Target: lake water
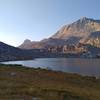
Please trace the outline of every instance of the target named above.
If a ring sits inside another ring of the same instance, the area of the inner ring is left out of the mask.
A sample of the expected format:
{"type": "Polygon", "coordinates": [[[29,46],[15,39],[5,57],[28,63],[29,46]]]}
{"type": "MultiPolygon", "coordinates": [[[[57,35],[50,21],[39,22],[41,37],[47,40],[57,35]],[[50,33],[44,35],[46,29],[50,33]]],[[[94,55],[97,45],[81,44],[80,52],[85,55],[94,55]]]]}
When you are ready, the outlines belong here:
{"type": "Polygon", "coordinates": [[[37,68],[37,67],[46,68],[53,70],[66,72],[73,73],[78,73],[83,75],[94,76],[100,76],[100,59],[82,59],[66,58],[41,58],[37,59],[24,61],[14,61],[4,62],[4,64],[21,64],[25,66],[37,68]]]}

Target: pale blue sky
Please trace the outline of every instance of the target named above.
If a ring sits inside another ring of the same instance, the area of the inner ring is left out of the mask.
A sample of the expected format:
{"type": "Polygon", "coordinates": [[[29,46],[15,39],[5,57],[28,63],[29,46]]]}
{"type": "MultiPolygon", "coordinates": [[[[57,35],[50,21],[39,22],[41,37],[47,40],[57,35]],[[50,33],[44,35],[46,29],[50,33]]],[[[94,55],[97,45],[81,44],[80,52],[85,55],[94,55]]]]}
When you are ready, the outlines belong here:
{"type": "Polygon", "coordinates": [[[11,45],[17,46],[21,44],[25,39],[30,39],[34,41],[44,39],[42,38],[46,38],[54,34],[59,28],[65,24],[66,24],[70,23],[84,16],[96,19],[100,19],[100,0],[0,0],[0,41],[7,43],[11,45]]]}

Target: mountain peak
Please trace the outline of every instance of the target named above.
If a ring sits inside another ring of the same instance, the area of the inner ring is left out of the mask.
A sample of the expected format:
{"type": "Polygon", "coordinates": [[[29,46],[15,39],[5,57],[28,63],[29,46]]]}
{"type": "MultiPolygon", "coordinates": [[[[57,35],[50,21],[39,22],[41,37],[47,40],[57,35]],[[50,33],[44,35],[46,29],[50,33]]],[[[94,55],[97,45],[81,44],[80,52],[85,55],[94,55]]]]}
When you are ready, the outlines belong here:
{"type": "Polygon", "coordinates": [[[75,22],[81,22],[79,23],[83,22],[81,23],[86,22],[95,22],[97,21],[91,18],[86,17],[82,17],[77,21],[75,22]]]}
{"type": "Polygon", "coordinates": [[[80,20],[86,20],[90,18],[85,17],[81,17],[80,20]]]}
{"type": "Polygon", "coordinates": [[[82,38],[80,37],[84,38],[88,37],[90,34],[90,33],[98,31],[100,31],[100,20],[95,20],[91,18],[83,17],[80,18],[80,19],[68,25],[66,25],[63,27],[58,31],[57,32],[54,36],[53,34],[53,38],[68,39],[70,37],[74,37],[72,36],[77,37],[78,37],[82,38]]]}
{"type": "Polygon", "coordinates": [[[83,22],[93,22],[100,23],[100,20],[96,20],[92,18],[85,17],[81,17],[78,21],[83,22]]]}
{"type": "Polygon", "coordinates": [[[27,44],[31,43],[31,40],[27,39],[23,41],[25,42],[23,43],[27,44]]]}

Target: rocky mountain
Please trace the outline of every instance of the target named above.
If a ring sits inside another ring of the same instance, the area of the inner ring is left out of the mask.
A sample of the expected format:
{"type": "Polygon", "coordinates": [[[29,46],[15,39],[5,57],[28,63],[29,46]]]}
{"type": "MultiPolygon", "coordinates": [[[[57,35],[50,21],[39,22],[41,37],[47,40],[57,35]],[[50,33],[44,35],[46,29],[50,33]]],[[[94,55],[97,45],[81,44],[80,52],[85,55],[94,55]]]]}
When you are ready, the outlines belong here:
{"type": "Polygon", "coordinates": [[[61,39],[57,39],[50,38],[40,41],[36,42],[32,41],[28,44],[25,42],[29,39],[27,39],[23,42],[24,43],[20,45],[19,48],[24,49],[35,49],[33,48],[37,49],[41,49],[46,48],[50,46],[54,46],[63,45],[67,43],[66,40],[61,39]]]}
{"type": "Polygon", "coordinates": [[[74,44],[76,44],[80,42],[81,43],[87,43],[91,38],[95,40],[98,38],[100,43],[100,20],[96,20],[84,17],[71,24],[63,26],[58,32],[55,32],[57,33],[53,35],[52,38],[56,38],[59,39],[57,38],[64,39],[65,39],[69,41],[69,43],[74,44]]]}
{"type": "Polygon", "coordinates": [[[42,49],[46,49],[46,52],[58,54],[67,54],[67,57],[83,57],[88,58],[86,57],[91,58],[96,57],[100,57],[100,20],[96,20],[89,18],[84,17],[80,19],[75,22],[71,23],[72,24],[65,25],[52,36],[50,38],[46,39],[45,39],[41,41],[36,42],[28,40],[25,40],[23,44],[19,46],[19,48],[24,49],[31,49],[35,48],[42,49]]]}
{"type": "Polygon", "coordinates": [[[72,24],[65,25],[59,30],[51,37],[48,39],[43,40],[38,42],[34,42],[29,40],[25,40],[23,44],[19,46],[19,48],[24,49],[40,48],[43,48],[51,46],[66,45],[76,45],[80,43],[85,44],[89,44],[100,48],[100,20],[96,20],[89,18],[84,17],[82,18],[81,18],[75,22],[71,23],[72,24]]]}
{"type": "Polygon", "coordinates": [[[86,38],[93,32],[100,31],[100,21],[98,20],[91,19],[89,18],[84,17],[71,24],[63,26],[57,33],[52,36],[52,38],[69,39],[67,38],[71,37],[86,38]]]}
{"type": "Polygon", "coordinates": [[[2,42],[0,42],[0,61],[16,60],[20,60],[33,59],[39,57],[65,57],[63,56],[72,57],[100,57],[100,20],[96,20],[84,17],[75,22],[71,23],[73,24],[65,25],[52,36],[50,38],[39,41],[33,41],[26,39],[23,44],[22,44],[17,48],[6,44],[2,42]]]}
{"type": "Polygon", "coordinates": [[[16,48],[12,46],[6,44],[2,42],[0,42],[0,61],[14,60],[20,59],[23,60],[21,59],[26,59],[27,56],[26,55],[23,51],[25,51],[18,48],[16,48]]]}
{"type": "MultiPolygon", "coordinates": [[[[45,49],[30,49],[28,50],[24,49],[20,49],[6,44],[2,42],[0,42],[0,62],[7,61],[22,60],[30,60],[36,58],[42,58],[40,57],[44,58],[47,57],[45,58],[49,57],[47,58],[52,57],[63,57],[67,55],[61,54],[58,53],[58,54],[50,52],[49,52],[45,49]]],[[[30,41],[27,40],[26,42],[28,43],[30,41]]]]}
{"type": "Polygon", "coordinates": [[[34,58],[44,56],[44,52],[43,54],[44,51],[41,51],[38,49],[26,50],[17,48],[6,44],[2,42],[0,42],[0,62],[3,61],[8,61],[17,60],[21,60],[34,59],[34,58]]]}

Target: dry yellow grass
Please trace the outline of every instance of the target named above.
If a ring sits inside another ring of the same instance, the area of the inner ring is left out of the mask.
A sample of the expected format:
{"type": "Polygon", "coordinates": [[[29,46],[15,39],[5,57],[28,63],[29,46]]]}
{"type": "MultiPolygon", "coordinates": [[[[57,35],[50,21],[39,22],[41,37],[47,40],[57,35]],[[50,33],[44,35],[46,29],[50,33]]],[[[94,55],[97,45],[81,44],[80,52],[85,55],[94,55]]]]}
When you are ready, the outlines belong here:
{"type": "Polygon", "coordinates": [[[0,65],[0,100],[35,100],[34,97],[38,98],[36,100],[100,100],[100,79],[97,80],[95,77],[84,77],[80,75],[76,74],[71,74],[67,73],[59,72],[52,71],[38,68],[39,69],[30,68],[26,68],[22,66],[14,65],[0,65]]]}

